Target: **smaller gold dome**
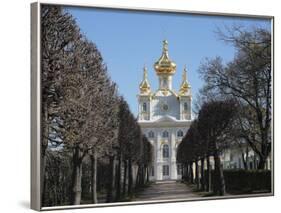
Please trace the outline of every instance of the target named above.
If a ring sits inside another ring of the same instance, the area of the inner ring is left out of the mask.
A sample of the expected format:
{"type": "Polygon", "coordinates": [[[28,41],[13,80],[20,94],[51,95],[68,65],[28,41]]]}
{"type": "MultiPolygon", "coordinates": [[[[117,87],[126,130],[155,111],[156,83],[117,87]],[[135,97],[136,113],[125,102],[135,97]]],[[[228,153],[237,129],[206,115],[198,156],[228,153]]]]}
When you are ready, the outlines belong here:
{"type": "Polygon", "coordinates": [[[140,84],[139,89],[140,87],[140,91],[143,95],[143,93],[149,93],[150,91],[150,85],[147,78],[147,69],[145,66],[143,69],[143,80],[140,84]]]}
{"type": "Polygon", "coordinates": [[[183,72],[182,79],[182,81],[180,89],[180,94],[185,94],[183,93],[189,92],[187,91],[191,88],[188,82],[187,77],[187,70],[185,65],[183,72]]]}
{"type": "Polygon", "coordinates": [[[171,60],[170,59],[168,55],[168,42],[169,41],[165,40],[163,42],[163,47],[162,54],[158,61],[155,62],[154,66],[155,70],[158,75],[161,74],[174,74],[176,69],[176,63],[175,63],[171,60]]]}

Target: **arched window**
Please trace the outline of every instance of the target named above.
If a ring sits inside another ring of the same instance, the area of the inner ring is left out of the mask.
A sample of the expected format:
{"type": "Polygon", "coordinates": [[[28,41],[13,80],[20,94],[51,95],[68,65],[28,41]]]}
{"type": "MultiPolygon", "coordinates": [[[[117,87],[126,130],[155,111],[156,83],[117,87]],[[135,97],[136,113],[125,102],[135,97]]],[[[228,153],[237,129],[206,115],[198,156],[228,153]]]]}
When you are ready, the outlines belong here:
{"type": "Polygon", "coordinates": [[[188,103],[186,101],[184,104],[184,111],[188,111],[188,103]]]}
{"type": "Polygon", "coordinates": [[[151,130],[148,134],[149,139],[150,138],[154,138],[154,132],[152,131],[151,130]]]}
{"type": "Polygon", "coordinates": [[[147,111],[147,104],[145,103],[143,103],[142,107],[142,111],[145,112],[147,111]]]}
{"type": "Polygon", "coordinates": [[[162,134],[163,139],[164,138],[168,138],[169,136],[169,135],[168,131],[164,131],[162,134]]]}
{"type": "Polygon", "coordinates": [[[168,158],[169,156],[169,147],[166,143],[164,146],[163,144],[163,158],[168,158]]]}
{"type": "Polygon", "coordinates": [[[180,129],[177,133],[178,138],[179,137],[183,137],[183,131],[181,130],[180,129]]]}

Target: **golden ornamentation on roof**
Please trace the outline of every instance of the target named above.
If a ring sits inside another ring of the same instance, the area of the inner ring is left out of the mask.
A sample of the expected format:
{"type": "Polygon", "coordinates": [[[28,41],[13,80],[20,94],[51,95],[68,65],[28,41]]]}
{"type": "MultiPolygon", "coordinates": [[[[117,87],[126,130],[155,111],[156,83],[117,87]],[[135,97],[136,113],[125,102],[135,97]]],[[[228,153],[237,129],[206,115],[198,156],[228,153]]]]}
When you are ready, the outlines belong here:
{"type": "Polygon", "coordinates": [[[183,93],[189,92],[187,91],[191,88],[188,82],[187,77],[187,70],[185,65],[182,76],[182,81],[180,89],[180,94],[185,94],[183,93]]]}
{"type": "Polygon", "coordinates": [[[168,55],[168,42],[169,41],[165,40],[163,42],[163,47],[162,54],[158,61],[155,62],[154,66],[155,70],[158,75],[161,74],[174,74],[176,69],[176,63],[175,63],[171,60],[170,59],[168,55]]]}
{"type": "Polygon", "coordinates": [[[143,81],[141,82],[139,87],[142,94],[145,93],[150,93],[150,85],[147,78],[147,69],[145,66],[143,69],[143,81]]]}

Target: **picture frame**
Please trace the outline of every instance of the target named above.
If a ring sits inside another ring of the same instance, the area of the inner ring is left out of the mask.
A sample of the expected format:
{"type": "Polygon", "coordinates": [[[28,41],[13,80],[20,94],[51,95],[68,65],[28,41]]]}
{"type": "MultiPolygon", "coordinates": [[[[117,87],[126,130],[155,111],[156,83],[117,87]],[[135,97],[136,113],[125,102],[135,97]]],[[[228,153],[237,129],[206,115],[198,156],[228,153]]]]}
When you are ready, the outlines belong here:
{"type": "MultiPolygon", "coordinates": [[[[42,192],[43,188],[42,181],[44,179],[42,169],[42,129],[44,122],[42,112],[43,101],[42,94],[42,17],[42,7],[47,6],[59,6],[64,8],[69,7],[101,10],[106,11],[116,11],[119,13],[130,13],[139,12],[144,14],[151,14],[155,13],[169,16],[185,15],[197,17],[205,16],[209,17],[246,18],[250,18],[258,20],[266,20],[270,22],[271,43],[271,56],[270,63],[271,67],[270,74],[271,78],[270,83],[273,85],[274,80],[274,17],[257,15],[231,14],[208,12],[187,11],[183,10],[154,9],[148,8],[114,7],[91,5],[78,5],[73,4],[65,5],[37,2],[31,4],[31,99],[31,187],[31,208],[39,211],[43,210],[64,209],[98,207],[110,206],[131,205],[159,203],[177,202],[201,200],[220,199],[251,197],[264,196],[274,196],[274,149],[273,126],[274,104],[274,99],[273,86],[270,88],[270,108],[271,118],[269,130],[271,151],[268,155],[270,159],[269,174],[270,172],[270,191],[247,194],[230,194],[223,196],[216,195],[203,197],[189,197],[185,198],[145,200],[137,201],[121,201],[105,203],[72,205],[44,206],[42,202],[42,192]]],[[[163,165],[162,178],[155,182],[165,180],[164,176],[168,176],[167,181],[175,178],[172,178],[173,171],[170,169],[171,165],[163,165]]],[[[141,126],[148,138],[151,133],[147,130],[152,128],[144,116],[141,126]]],[[[172,151],[165,152],[165,137],[170,137],[169,133],[165,133],[161,142],[163,146],[163,155],[170,156],[172,151]]],[[[171,104],[164,101],[160,103],[163,112],[171,112],[170,107],[171,104]]],[[[145,95],[147,91],[147,87],[140,86],[140,96],[143,88],[143,94],[145,95]]],[[[165,123],[169,123],[168,118],[161,118],[163,123],[161,128],[165,127],[165,123]]],[[[161,66],[158,71],[154,64],[158,76],[161,76],[161,66]]],[[[164,39],[162,54],[164,54],[166,46],[164,39]]],[[[139,107],[144,107],[143,103],[139,100],[139,107]]],[[[191,108],[191,103],[188,103],[187,109],[191,108]]],[[[163,96],[166,96],[164,92],[170,90],[168,88],[163,92],[163,96]]],[[[177,96],[178,100],[185,95],[177,96]]],[[[144,84],[147,77],[143,77],[144,84]]],[[[186,119],[192,121],[190,112],[190,118],[186,119]]],[[[164,71],[165,77],[168,71],[164,71]]],[[[138,119],[140,119],[140,115],[138,112],[138,119]]],[[[137,88],[138,82],[135,82],[136,86],[137,88]]],[[[174,167],[175,171],[179,168],[174,167]]],[[[186,107],[182,105],[183,110],[186,107]]],[[[157,132],[152,134],[161,134],[157,132]]],[[[182,132],[187,132],[187,129],[182,132]]]]}

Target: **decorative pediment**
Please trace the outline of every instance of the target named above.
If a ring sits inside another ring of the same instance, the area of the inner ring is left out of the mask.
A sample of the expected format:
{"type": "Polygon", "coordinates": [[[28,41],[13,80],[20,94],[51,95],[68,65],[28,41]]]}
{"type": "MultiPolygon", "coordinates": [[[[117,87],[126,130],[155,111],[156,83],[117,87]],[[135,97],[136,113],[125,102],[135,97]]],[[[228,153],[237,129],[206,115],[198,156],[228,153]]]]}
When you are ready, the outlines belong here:
{"type": "Polygon", "coordinates": [[[159,89],[153,93],[152,94],[151,96],[153,100],[156,96],[168,96],[172,95],[176,97],[178,97],[178,95],[175,91],[168,89],[159,89]]]}
{"type": "Polygon", "coordinates": [[[166,123],[178,121],[176,119],[170,116],[166,115],[167,116],[164,116],[155,121],[156,122],[166,123]]]}

